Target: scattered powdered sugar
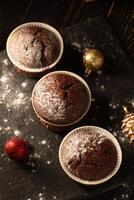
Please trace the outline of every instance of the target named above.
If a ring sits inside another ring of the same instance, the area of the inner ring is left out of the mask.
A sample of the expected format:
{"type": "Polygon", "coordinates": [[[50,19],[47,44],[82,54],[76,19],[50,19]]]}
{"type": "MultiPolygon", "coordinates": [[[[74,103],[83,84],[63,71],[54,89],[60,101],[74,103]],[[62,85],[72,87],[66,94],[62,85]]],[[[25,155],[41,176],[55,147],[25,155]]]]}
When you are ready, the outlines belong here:
{"type": "Polygon", "coordinates": [[[51,147],[49,143],[47,146],[48,149],[51,147]]]}
{"type": "Polygon", "coordinates": [[[40,154],[36,153],[32,156],[36,159],[38,159],[42,156],[40,154]]]}
{"type": "Polygon", "coordinates": [[[50,165],[51,163],[51,161],[49,160],[47,160],[47,164],[50,165]]]}
{"type": "Polygon", "coordinates": [[[115,118],[115,117],[111,115],[109,118],[110,120],[114,120],[115,118]]]}
{"type": "Polygon", "coordinates": [[[33,168],[32,173],[36,173],[36,170],[34,169],[33,168]]]}
{"type": "Polygon", "coordinates": [[[29,81],[31,80],[25,79],[27,80],[17,81],[21,83],[16,83],[16,80],[13,73],[11,73],[13,72],[8,70],[9,61],[7,58],[2,61],[1,69],[0,80],[0,86],[1,90],[0,95],[0,103],[5,105],[9,112],[12,110],[18,110],[22,105],[24,110],[25,109],[25,105],[27,105],[27,107],[30,103],[30,99],[28,95],[27,96],[27,92],[29,89],[29,81]]]}
{"type": "Polygon", "coordinates": [[[8,65],[9,63],[9,59],[7,58],[6,57],[3,61],[3,62],[4,65],[8,65]]]}
{"type": "Polygon", "coordinates": [[[129,198],[129,195],[127,194],[123,194],[122,193],[121,198],[124,200],[129,198]]]}
{"type": "Polygon", "coordinates": [[[10,128],[9,126],[5,128],[5,131],[7,131],[11,130],[11,126],[10,128]]]}
{"type": "Polygon", "coordinates": [[[66,156],[65,162],[69,162],[67,161],[71,159],[69,158],[73,158],[74,156],[79,157],[79,154],[82,153],[83,153],[88,150],[91,151],[92,151],[97,148],[99,148],[101,143],[105,140],[106,137],[103,135],[95,131],[93,135],[91,132],[87,132],[83,130],[83,131],[78,132],[77,134],[73,134],[70,138],[67,139],[63,146],[63,153],[62,155],[63,157],[66,156]]]}
{"type": "MultiPolygon", "coordinates": [[[[9,78],[7,74],[4,74],[2,77],[1,75],[0,82],[4,84],[4,83],[8,83],[6,82],[10,79],[9,78]]],[[[9,86],[5,86],[7,90],[8,87],[9,86]]]]}
{"type": "Polygon", "coordinates": [[[3,122],[7,123],[8,121],[9,120],[5,118],[4,117],[3,122]]]}
{"type": "Polygon", "coordinates": [[[14,133],[15,136],[20,136],[21,134],[21,132],[19,130],[15,130],[14,133]]]}
{"type": "Polygon", "coordinates": [[[100,75],[102,74],[102,70],[97,70],[96,73],[100,75]]]}
{"type": "Polygon", "coordinates": [[[25,87],[29,84],[25,81],[21,83],[21,85],[23,88],[27,88],[25,87]]]}
{"type": "MultiPolygon", "coordinates": [[[[43,82],[39,82],[41,83],[36,86],[35,95],[36,95],[36,99],[38,99],[38,104],[46,111],[48,112],[45,112],[46,117],[50,118],[50,115],[52,120],[64,119],[65,117],[66,109],[65,109],[66,107],[65,100],[61,98],[60,99],[60,94],[56,93],[54,95],[53,91],[50,90],[48,93],[48,91],[44,91],[45,84],[44,80],[43,82]],[[55,104],[56,106],[57,104],[57,110],[56,108],[55,104]]],[[[51,83],[52,85],[52,80],[51,83]]]]}
{"type": "Polygon", "coordinates": [[[46,140],[42,140],[41,143],[43,145],[47,144],[46,143],[46,140]]]}
{"type": "Polygon", "coordinates": [[[105,90],[105,89],[104,85],[101,85],[101,89],[104,90],[105,90]]]}
{"type": "Polygon", "coordinates": [[[116,104],[112,102],[110,104],[109,102],[109,107],[110,107],[114,109],[115,109],[120,106],[118,105],[120,104],[116,104]]]}
{"type": "Polygon", "coordinates": [[[38,198],[36,199],[41,200],[47,200],[47,198],[46,198],[44,193],[39,193],[38,196],[38,198]]]}
{"type": "Polygon", "coordinates": [[[95,98],[92,98],[91,101],[94,102],[95,100],[95,98]]]}

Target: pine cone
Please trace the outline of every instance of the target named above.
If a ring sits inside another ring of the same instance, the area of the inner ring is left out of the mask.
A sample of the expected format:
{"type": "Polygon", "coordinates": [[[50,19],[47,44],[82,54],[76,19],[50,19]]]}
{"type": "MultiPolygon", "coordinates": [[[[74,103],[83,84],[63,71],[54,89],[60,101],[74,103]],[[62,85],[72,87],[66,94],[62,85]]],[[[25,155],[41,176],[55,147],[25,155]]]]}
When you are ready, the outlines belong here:
{"type": "Polygon", "coordinates": [[[125,137],[127,137],[129,139],[130,143],[134,143],[134,113],[132,112],[133,113],[128,112],[128,111],[125,106],[124,109],[126,113],[123,120],[122,119],[122,124],[121,129],[122,127],[122,132],[124,133],[125,137]]]}

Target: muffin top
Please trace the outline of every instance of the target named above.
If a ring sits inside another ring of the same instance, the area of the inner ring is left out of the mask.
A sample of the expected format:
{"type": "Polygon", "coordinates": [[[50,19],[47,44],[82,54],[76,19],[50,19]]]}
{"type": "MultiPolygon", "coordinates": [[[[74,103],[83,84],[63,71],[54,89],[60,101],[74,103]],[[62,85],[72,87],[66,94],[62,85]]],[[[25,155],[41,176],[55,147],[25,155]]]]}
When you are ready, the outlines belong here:
{"type": "Polygon", "coordinates": [[[42,118],[52,123],[57,124],[66,124],[71,123],[83,116],[85,112],[86,111],[89,104],[90,99],[89,98],[89,94],[86,87],[85,86],[80,80],[72,76],[67,74],[57,73],[51,73],[53,74],[49,74],[41,79],[37,84],[34,89],[33,96],[33,102],[34,108],[38,115],[42,118]]]}
{"type": "Polygon", "coordinates": [[[85,130],[81,130],[66,140],[63,146],[62,151],[62,160],[67,169],[74,175],[84,180],[93,181],[101,179],[105,177],[111,173],[114,169],[116,165],[117,161],[117,153],[116,148],[113,142],[105,136],[97,132],[92,132],[85,130]]]}
{"type": "Polygon", "coordinates": [[[51,64],[55,61],[59,54],[59,45],[58,40],[55,35],[51,32],[45,29],[39,27],[27,26],[29,27],[24,27],[19,30],[15,32],[10,41],[10,50],[13,59],[25,67],[36,69],[41,68],[43,68],[51,64]]]}

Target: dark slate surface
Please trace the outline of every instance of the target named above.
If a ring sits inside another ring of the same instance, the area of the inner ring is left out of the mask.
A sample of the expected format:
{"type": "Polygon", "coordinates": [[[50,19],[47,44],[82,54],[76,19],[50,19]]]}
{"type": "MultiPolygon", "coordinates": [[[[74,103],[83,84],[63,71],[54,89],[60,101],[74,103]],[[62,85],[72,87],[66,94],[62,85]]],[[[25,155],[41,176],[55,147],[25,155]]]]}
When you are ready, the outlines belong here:
{"type": "Polygon", "coordinates": [[[72,48],[72,49],[78,53],[82,53],[86,48],[96,48],[100,50],[104,55],[105,58],[108,62],[108,64],[112,64],[116,66],[114,67],[119,67],[119,70],[125,66],[127,65],[127,68],[131,68],[131,65],[126,55],[122,49],[122,47],[119,40],[120,38],[118,39],[115,37],[114,32],[103,17],[101,16],[97,16],[99,17],[95,17],[89,18],[83,22],[78,24],[75,24],[69,27],[65,28],[64,33],[63,31],[63,36],[66,44],[72,48]]]}
{"type": "MultiPolygon", "coordinates": [[[[82,120],[80,125],[95,125],[100,126],[111,131],[120,143],[123,151],[123,161],[122,166],[116,176],[109,181],[101,185],[93,187],[86,187],[78,184],[71,180],[62,170],[59,164],[58,157],[58,151],[59,145],[64,135],[62,134],[57,134],[43,127],[37,119],[31,105],[31,92],[37,80],[33,79],[27,78],[16,72],[12,64],[8,59],[5,51],[0,52],[0,184],[0,200],[51,200],[55,199],[62,200],[85,200],[98,195],[103,192],[111,189],[131,179],[134,180],[134,163],[133,159],[134,155],[134,149],[123,136],[120,130],[121,120],[123,116],[123,111],[122,106],[133,102],[134,95],[134,91],[133,87],[134,83],[133,76],[133,66],[125,59],[121,66],[118,61],[124,59],[120,57],[120,51],[124,54],[116,40],[111,44],[118,49],[115,55],[119,58],[110,63],[113,57],[105,59],[105,64],[101,71],[92,73],[86,80],[91,89],[92,97],[92,104],[88,115],[82,120]],[[13,135],[18,135],[24,137],[31,143],[34,148],[34,159],[29,163],[17,163],[8,159],[4,154],[3,149],[4,142],[13,135]]],[[[81,62],[81,52],[75,51],[68,41],[67,48],[65,44],[64,56],[59,64],[57,69],[67,70],[75,72],[83,77],[83,68],[81,62]]],[[[107,46],[105,40],[105,49],[107,46]]]]}
{"type": "Polygon", "coordinates": [[[127,103],[129,99],[132,100],[133,95],[132,91],[133,85],[133,74],[129,72],[125,71],[117,75],[113,72],[106,73],[105,70],[100,73],[93,74],[87,81],[91,88],[93,100],[92,106],[86,119],[81,122],[81,125],[90,124],[100,126],[109,130],[117,137],[122,146],[124,151],[123,155],[124,159],[122,167],[118,174],[111,180],[106,183],[96,187],[84,187],[69,179],[64,173],[59,165],[58,156],[58,148],[63,136],[52,132],[43,127],[37,119],[33,111],[30,98],[33,87],[37,80],[27,78],[16,72],[12,65],[8,59],[5,51],[0,53],[0,87],[1,91],[0,96],[0,102],[1,106],[0,113],[0,161],[0,183],[0,199],[3,200],[14,199],[12,200],[37,199],[43,200],[48,199],[56,199],[60,200],[65,199],[87,199],[88,196],[91,197],[111,188],[115,187],[123,182],[126,177],[131,175],[134,168],[134,164],[132,159],[134,155],[134,149],[129,145],[120,132],[120,122],[122,115],[122,105],[127,103]],[[22,136],[30,141],[34,148],[35,154],[35,162],[31,162],[30,165],[22,163],[17,163],[8,159],[3,153],[3,145],[5,141],[13,135],[18,135],[22,136]]]}

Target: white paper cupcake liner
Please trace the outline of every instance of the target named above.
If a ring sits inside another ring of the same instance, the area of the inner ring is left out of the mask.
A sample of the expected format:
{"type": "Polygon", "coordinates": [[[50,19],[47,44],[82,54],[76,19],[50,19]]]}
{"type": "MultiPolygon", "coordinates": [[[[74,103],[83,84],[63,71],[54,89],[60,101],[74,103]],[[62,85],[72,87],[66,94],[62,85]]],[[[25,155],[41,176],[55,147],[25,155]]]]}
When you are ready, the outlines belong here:
{"type": "Polygon", "coordinates": [[[30,76],[38,75],[37,76],[41,74],[41,75],[46,73],[53,69],[53,68],[59,61],[60,60],[63,53],[64,46],[63,44],[63,40],[60,34],[56,29],[49,25],[44,23],[36,22],[30,22],[21,25],[14,29],[10,34],[7,40],[6,47],[7,52],[8,56],[11,61],[15,66],[18,70],[19,71],[30,76]],[[17,33],[25,28],[29,28],[27,27],[33,27],[42,28],[46,30],[51,32],[52,33],[56,36],[57,40],[59,43],[59,52],[58,56],[55,61],[51,64],[42,68],[36,68],[32,69],[22,64],[15,59],[12,53],[10,46],[13,39],[16,35],[16,33],[17,33]]]}
{"type": "Polygon", "coordinates": [[[119,169],[122,162],[122,153],[121,148],[116,138],[108,131],[99,127],[95,126],[82,126],[84,127],[80,127],[73,130],[68,134],[65,136],[60,145],[59,150],[59,160],[62,168],[69,177],[79,183],[86,185],[97,185],[105,182],[112,178],[117,172],[119,169]],[[66,166],[63,161],[64,158],[62,154],[63,150],[63,147],[66,142],[69,139],[80,131],[81,131],[85,130],[83,131],[97,132],[103,135],[108,139],[112,141],[115,146],[117,153],[117,161],[114,170],[109,174],[105,177],[101,179],[97,180],[90,180],[92,181],[82,179],[74,175],[70,172],[66,166]]]}
{"type": "Polygon", "coordinates": [[[85,81],[79,76],[74,73],[67,71],[54,71],[56,72],[52,72],[46,75],[39,80],[36,84],[33,90],[32,95],[32,105],[35,112],[37,116],[44,125],[48,128],[52,130],[57,132],[66,131],[71,129],[74,128],[74,125],[77,125],[87,113],[90,107],[91,103],[91,93],[89,87],[85,81]],[[87,91],[89,100],[88,103],[87,108],[81,117],[76,120],[73,122],[66,124],[55,124],[48,121],[40,117],[35,108],[34,105],[33,99],[34,91],[37,85],[40,84],[40,83],[44,77],[46,77],[50,75],[51,74],[65,74],[75,77],[77,79],[83,84],[87,91]]]}

